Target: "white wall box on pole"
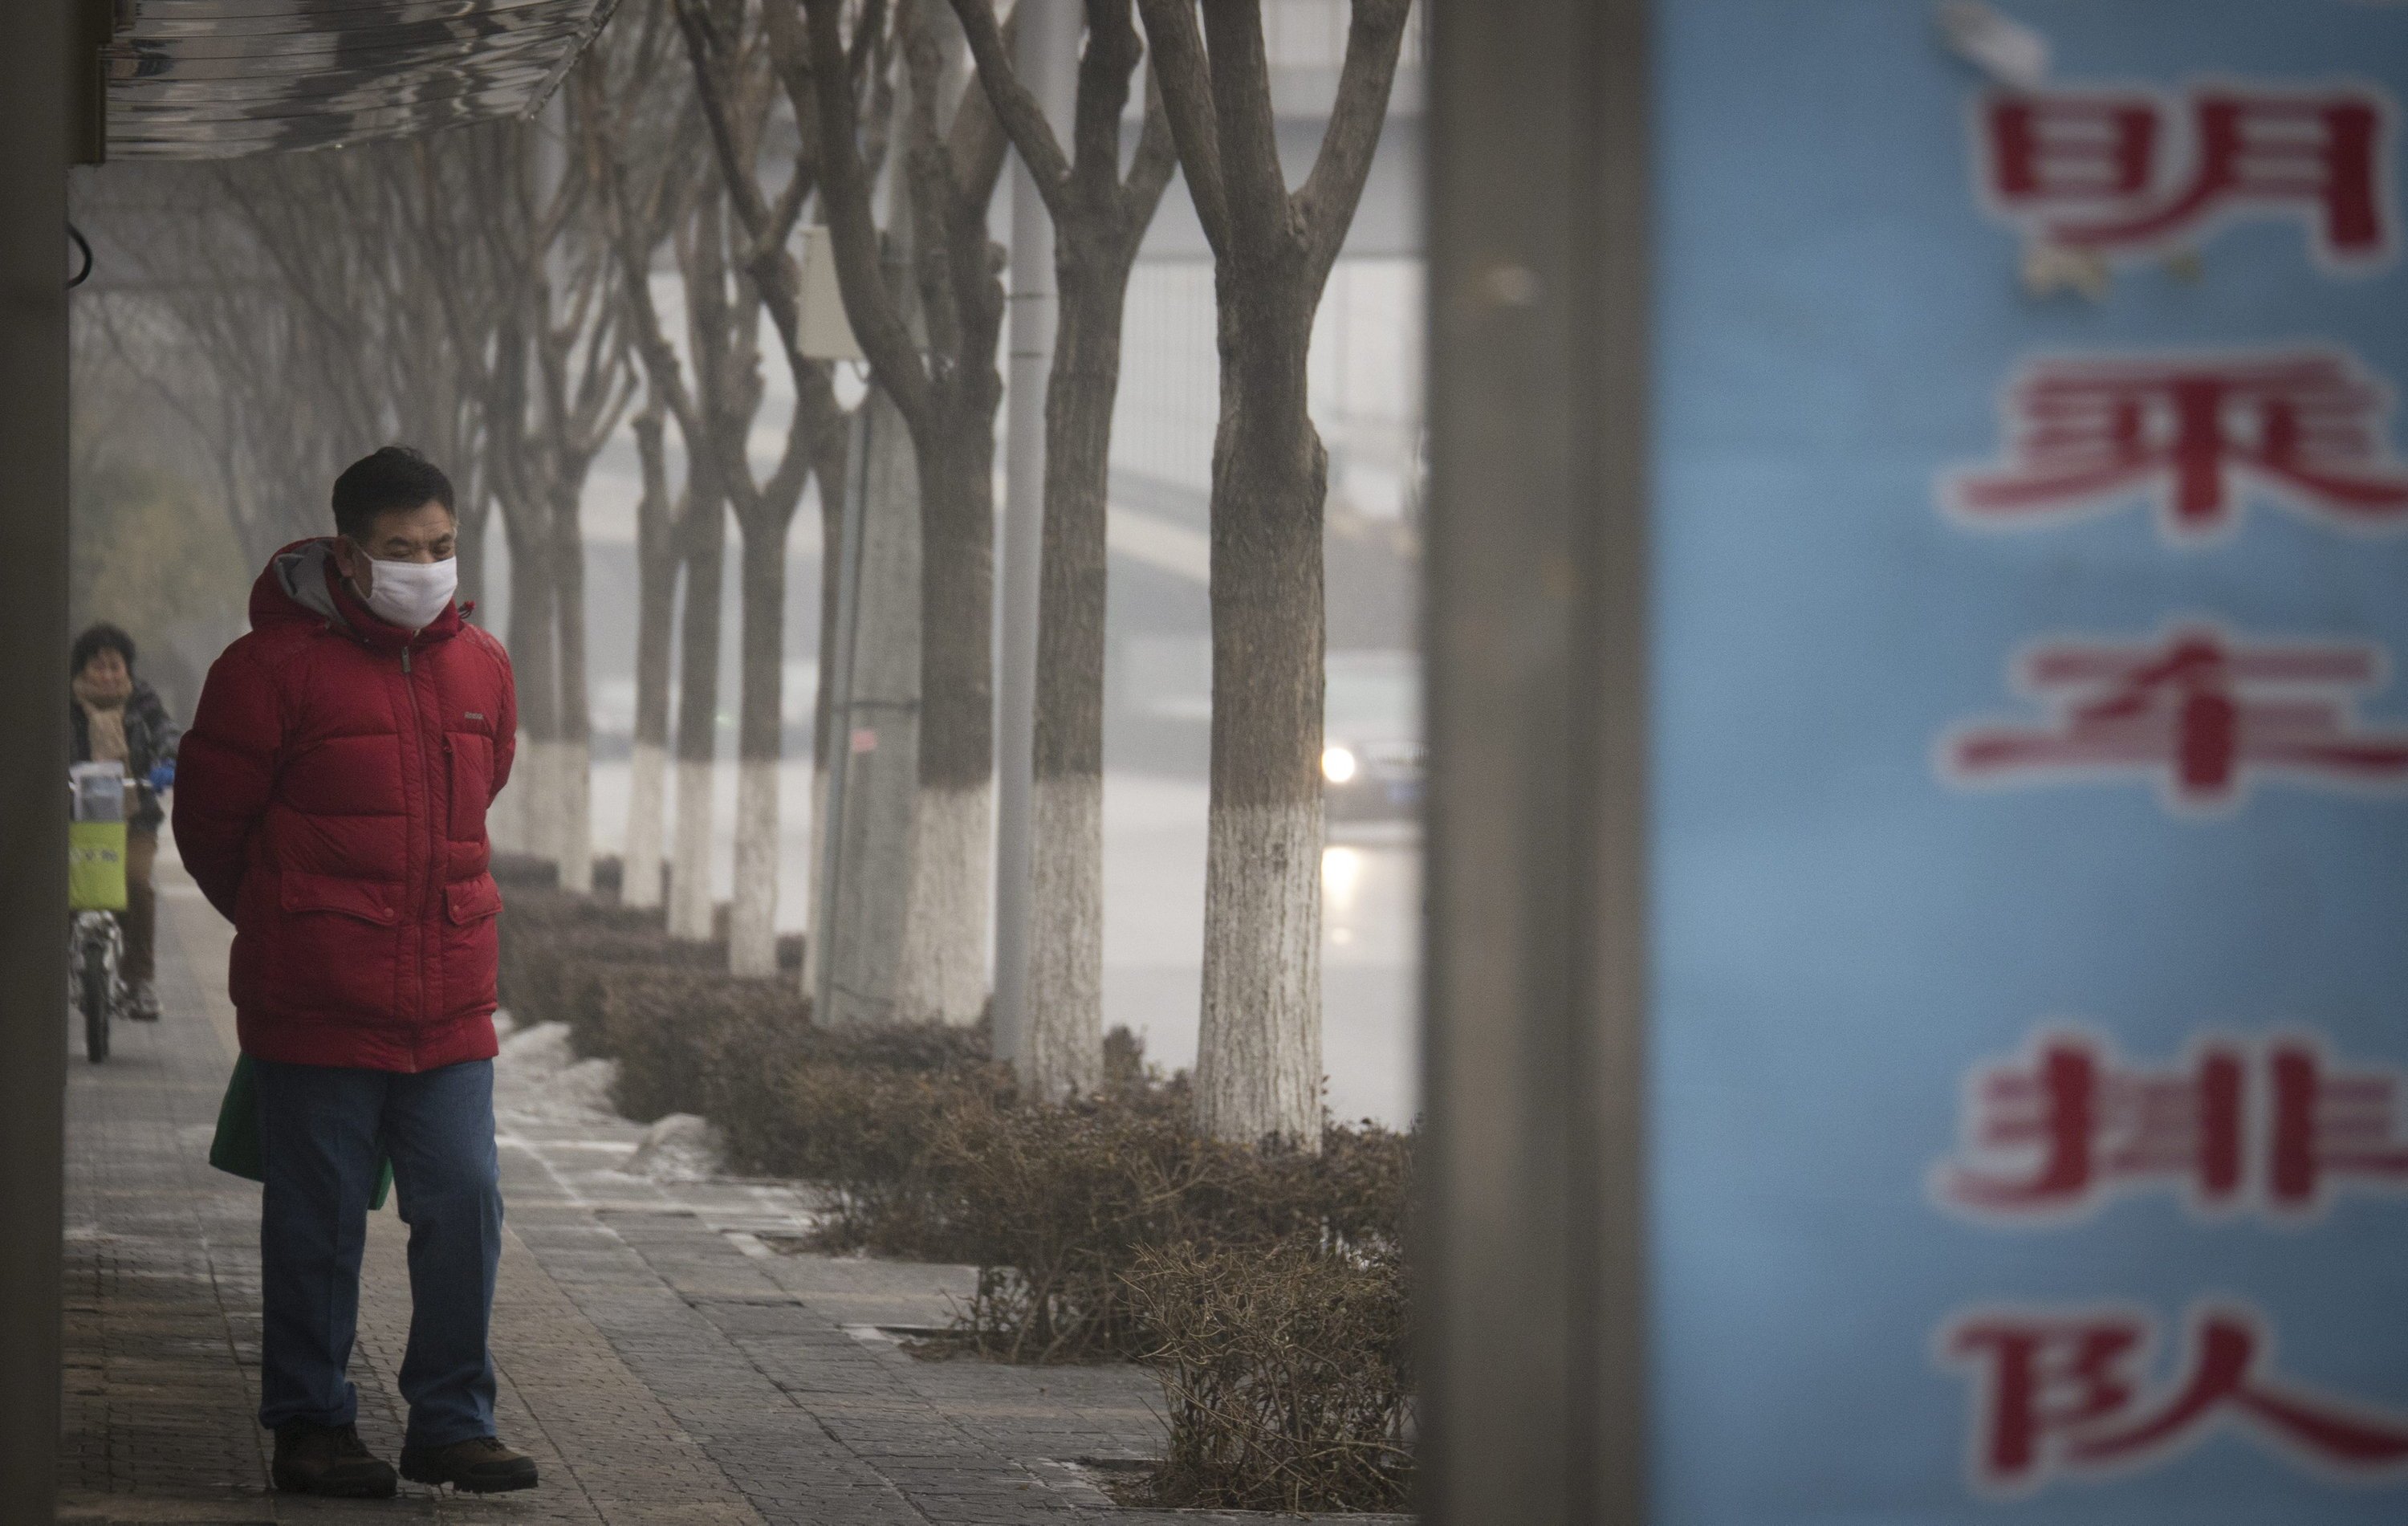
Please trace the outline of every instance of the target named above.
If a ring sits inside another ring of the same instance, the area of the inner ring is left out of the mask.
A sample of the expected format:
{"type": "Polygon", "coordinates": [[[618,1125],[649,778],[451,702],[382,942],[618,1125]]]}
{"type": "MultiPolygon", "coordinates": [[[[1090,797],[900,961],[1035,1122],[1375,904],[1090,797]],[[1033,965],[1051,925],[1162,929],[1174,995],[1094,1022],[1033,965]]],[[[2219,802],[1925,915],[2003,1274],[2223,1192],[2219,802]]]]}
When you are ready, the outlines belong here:
{"type": "Polygon", "coordinates": [[[801,302],[800,348],[805,355],[814,359],[860,362],[865,358],[844,309],[827,228],[820,223],[804,228],[800,284],[801,302]]]}

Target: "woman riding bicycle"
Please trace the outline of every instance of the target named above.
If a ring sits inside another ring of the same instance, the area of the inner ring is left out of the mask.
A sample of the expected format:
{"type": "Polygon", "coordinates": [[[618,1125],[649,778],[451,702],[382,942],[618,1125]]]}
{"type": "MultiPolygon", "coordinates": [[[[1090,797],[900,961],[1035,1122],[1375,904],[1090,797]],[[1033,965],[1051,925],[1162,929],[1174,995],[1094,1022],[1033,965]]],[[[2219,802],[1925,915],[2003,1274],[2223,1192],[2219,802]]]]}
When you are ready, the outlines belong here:
{"type": "Polygon", "coordinates": [[[156,909],[153,871],[163,814],[157,793],[170,785],[180,735],[155,689],[135,676],[136,644],[122,628],[104,623],[92,626],[78,638],[71,651],[71,762],[120,762],[135,785],[135,800],[129,813],[125,858],[126,909],[118,914],[124,935],[130,1016],[153,1021],[161,1015],[154,976],[156,909]]]}

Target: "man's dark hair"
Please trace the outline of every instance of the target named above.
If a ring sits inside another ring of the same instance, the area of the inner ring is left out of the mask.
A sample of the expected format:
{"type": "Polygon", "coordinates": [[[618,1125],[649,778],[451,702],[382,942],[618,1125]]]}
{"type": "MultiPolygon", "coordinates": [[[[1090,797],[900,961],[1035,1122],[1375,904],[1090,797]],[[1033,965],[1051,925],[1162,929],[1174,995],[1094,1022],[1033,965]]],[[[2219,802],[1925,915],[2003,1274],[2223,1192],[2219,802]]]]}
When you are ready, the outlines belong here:
{"type": "Polygon", "coordinates": [[[338,532],[363,544],[371,537],[376,517],[389,511],[415,510],[433,500],[456,513],[453,487],[444,472],[415,449],[401,445],[387,445],[347,468],[335,482],[331,505],[338,532]]]}
{"type": "Polygon", "coordinates": [[[129,671],[136,666],[136,643],[127,632],[113,624],[96,622],[79,636],[71,650],[69,671],[71,677],[79,673],[93,657],[105,649],[119,652],[129,671]]]}

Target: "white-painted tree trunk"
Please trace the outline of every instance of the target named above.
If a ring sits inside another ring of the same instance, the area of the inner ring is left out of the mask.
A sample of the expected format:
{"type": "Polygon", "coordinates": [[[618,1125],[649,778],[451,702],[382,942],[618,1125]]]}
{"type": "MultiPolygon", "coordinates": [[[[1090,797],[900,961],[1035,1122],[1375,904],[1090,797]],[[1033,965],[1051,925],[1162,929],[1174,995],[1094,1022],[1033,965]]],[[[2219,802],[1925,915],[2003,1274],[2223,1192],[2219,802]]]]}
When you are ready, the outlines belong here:
{"type": "Polygon", "coordinates": [[[561,888],[579,894],[591,894],[594,886],[590,745],[583,742],[564,741],[554,744],[553,753],[556,840],[561,888]]]}
{"type": "Polygon", "coordinates": [[[658,743],[638,743],[633,750],[630,773],[630,801],[624,858],[621,898],[623,904],[642,909],[662,904],[661,871],[664,836],[667,752],[658,743]]]}
{"type": "Polygon", "coordinates": [[[911,828],[910,886],[903,957],[901,1007],[908,1019],[970,1027],[982,1016],[988,990],[986,952],[992,877],[993,790],[990,783],[969,787],[921,787],[911,828]]]}
{"type": "Polygon", "coordinates": [[[524,855],[531,853],[530,801],[538,789],[532,762],[532,742],[526,732],[522,730],[515,734],[511,779],[495,799],[487,816],[487,829],[492,851],[497,854],[524,855]]]}
{"type": "Polygon", "coordinates": [[[677,807],[666,929],[674,937],[706,943],[713,938],[714,902],[709,875],[713,810],[711,770],[681,762],[676,771],[677,807]]]}
{"type": "Polygon", "coordinates": [[[526,790],[523,798],[524,841],[523,851],[540,860],[558,865],[560,854],[560,834],[558,824],[556,742],[530,738],[522,741],[516,770],[526,790]]]}
{"type": "Polygon", "coordinates": [[[1096,1094],[1101,1086],[1102,1021],[1100,984],[1102,925],[1099,879],[1095,871],[1102,857],[1101,780],[1093,774],[1039,778],[1033,785],[1029,959],[1023,1033],[1015,1068],[1022,1081],[1049,1101],[1096,1094]]]}
{"type": "Polygon", "coordinates": [[[730,973],[742,978],[771,978],[777,974],[775,927],[780,813],[778,764],[768,759],[747,759],[738,764],[733,897],[730,924],[730,973]]]}
{"type": "MultiPolygon", "coordinates": [[[[806,935],[799,989],[806,998],[813,996],[817,989],[824,910],[819,903],[823,886],[823,857],[825,848],[824,834],[826,815],[828,771],[824,761],[815,761],[811,775],[810,812],[808,826],[809,850],[806,898],[806,935]]],[[[821,668],[824,684],[829,658],[823,656],[821,668]]],[[[824,554],[834,555],[832,549],[824,554]]]]}
{"type": "Polygon", "coordinates": [[[1306,804],[1233,806],[1213,811],[1209,830],[1204,975],[1196,1090],[1198,1122],[1214,1137],[1247,1143],[1271,1140],[1317,1150],[1321,1134],[1320,892],[1323,815],[1318,800],[1306,804]]]}

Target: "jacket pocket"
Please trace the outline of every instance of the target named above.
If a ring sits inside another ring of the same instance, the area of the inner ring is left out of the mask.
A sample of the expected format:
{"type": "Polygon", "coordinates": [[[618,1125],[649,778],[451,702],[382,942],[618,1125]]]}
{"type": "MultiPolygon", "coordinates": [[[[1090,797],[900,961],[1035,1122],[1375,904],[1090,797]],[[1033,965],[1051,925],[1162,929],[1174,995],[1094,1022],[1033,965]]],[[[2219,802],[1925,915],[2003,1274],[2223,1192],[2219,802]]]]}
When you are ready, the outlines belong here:
{"type": "Polygon", "coordinates": [[[493,741],[482,733],[449,733],[444,741],[449,769],[449,810],[448,837],[454,842],[477,842],[484,839],[493,776],[493,741]]]}
{"type": "Polygon", "coordinates": [[[496,882],[487,873],[474,879],[449,884],[445,890],[446,912],[451,923],[463,926],[496,916],[503,907],[496,882]]]}
{"type": "Polygon", "coordinates": [[[280,877],[280,908],[285,914],[333,913],[384,927],[396,926],[401,917],[396,904],[401,887],[384,883],[287,871],[280,877]]]}

